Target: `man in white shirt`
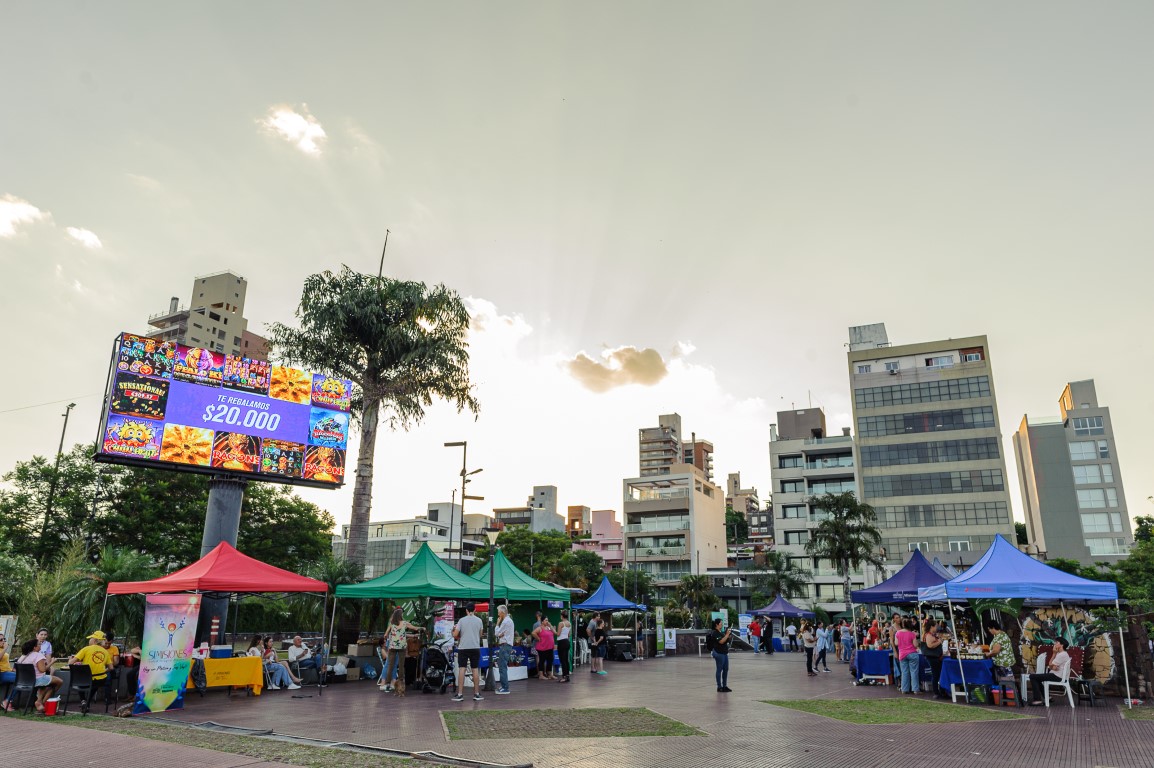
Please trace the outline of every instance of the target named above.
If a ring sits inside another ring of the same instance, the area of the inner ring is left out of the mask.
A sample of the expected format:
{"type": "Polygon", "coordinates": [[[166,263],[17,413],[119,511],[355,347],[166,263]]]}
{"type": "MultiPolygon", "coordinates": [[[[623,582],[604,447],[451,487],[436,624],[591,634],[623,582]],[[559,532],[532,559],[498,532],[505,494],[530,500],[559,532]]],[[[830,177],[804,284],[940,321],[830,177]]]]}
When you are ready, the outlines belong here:
{"type": "Polygon", "coordinates": [[[321,672],[324,668],[320,661],[313,653],[311,649],[303,644],[301,636],[294,636],[292,643],[288,649],[288,660],[290,664],[297,664],[299,669],[311,668],[321,672]]]}
{"type": "Polygon", "coordinates": [[[509,695],[508,665],[515,637],[514,623],[508,613],[507,605],[500,605],[497,609],[497,619],[495,632],[497,645],[497,655],[499,678],[499,684],[495,693],[499,695],[509,695]]]}
{"type": "Polygon", "coordinates": [[[474,701],[482,701],[480,659],[481,638],[484,627],[482,620],[474,614],[474,605],[468,602],[464,607],[466,614],[458,621],[453,630],[453,636],[457,643],[457,662],[458,666],[456,684],[457,692],[452,701],[460,701],[464,700],[463,689],[465,667],[471,666],[473,675],[474,701]]]}
{"type": "Polygon", "coordinates": [[[1030,674],[1031,689],[1033,694],[1031,706],[1042,706],[1044,702],[1044,682],[1061,682],[1068,679],[1070,672],[1071,659],[1067,651],[1066,641],[1058,637],[1054,642],[1053,649],[1049,656],[1047,667],[1047,672],[1030,674]]]}
{"type": "Polygon", "coordinates": [[[798,650],[797,637],[797,627],[792,623],[786,626],[785,631],[788,638],[789,650],[790,652],[794,652],[798,650]]]}

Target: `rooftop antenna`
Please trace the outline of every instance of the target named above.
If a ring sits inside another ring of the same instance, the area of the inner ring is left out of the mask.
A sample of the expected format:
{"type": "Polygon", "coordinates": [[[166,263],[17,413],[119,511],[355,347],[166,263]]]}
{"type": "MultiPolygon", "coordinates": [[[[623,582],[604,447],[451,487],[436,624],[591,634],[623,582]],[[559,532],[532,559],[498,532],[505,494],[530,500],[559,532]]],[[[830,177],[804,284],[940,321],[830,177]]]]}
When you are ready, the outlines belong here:
{"type": "Polygon", "coordinates": [[[382,253],[380,261],[380,265],[378,275],[378,279],[381,280],[383,279],[383,268],[385,256],[385,253],[387,249],[387,243],[389,235],[389,231],[390,230],[386,229],[386,236],[382,253]]]}

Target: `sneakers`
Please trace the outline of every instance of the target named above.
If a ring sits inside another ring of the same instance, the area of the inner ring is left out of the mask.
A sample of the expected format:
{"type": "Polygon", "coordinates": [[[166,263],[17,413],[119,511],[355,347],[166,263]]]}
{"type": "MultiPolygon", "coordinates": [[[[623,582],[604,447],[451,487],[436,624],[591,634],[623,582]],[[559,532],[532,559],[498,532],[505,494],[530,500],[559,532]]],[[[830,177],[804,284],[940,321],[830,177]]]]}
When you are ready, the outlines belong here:
{"type": "Polygon", "coordinates": [[[460,702],[464,700],[464,696],[463,695],[458,693],[458,694],[454,696],[451,700],[455,702],[460,702]]]}
{"type": "Polygon", "coordinates": [[[280,690],[280,687],[274,684],[270,684],[266,689],[268,690],[277,691],[275,690],[280,690]]]}
{"type": "Polygon", "coordinates": [[[717,687],[717,692],[724,692],[724,691],[723,687],[717,687]]]}
{"type": "Polygon", "coordinates": [[[596,672],[596,674],[604,676],[607,675],[607,672],[603,670],[600,670],[596,672]]]}
{"type": "Polygon", "coordinates": [[[475,701],[480,701],[484,700],[484,697],[479,694],[475,694],[473,697],[474,702],[475,701]]]}
{"type": "Polygon", "coordinates": [[[723,686],[720,690],[727,693],[733,691],[727,686],[723,686]]]}
{"type": "Polygon", "coordinates": [[[297,690],[301,688],[301,685],[293,683],[288,686],[287,685],[287,690],[297,690]]]}
{"type": "Polygon", "coordinates": [[[495,691],[496,696],[497,695],[509,695],[510,691],[506,689],[499,689],[495,691]]]}

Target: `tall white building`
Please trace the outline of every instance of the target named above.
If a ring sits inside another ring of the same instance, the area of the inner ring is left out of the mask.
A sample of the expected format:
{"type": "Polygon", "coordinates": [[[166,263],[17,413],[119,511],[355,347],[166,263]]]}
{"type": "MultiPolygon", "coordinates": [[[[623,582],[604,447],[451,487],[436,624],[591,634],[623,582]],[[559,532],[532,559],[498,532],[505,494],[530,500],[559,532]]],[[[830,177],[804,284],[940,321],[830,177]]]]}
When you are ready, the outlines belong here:
{"type": "Polygon", "coordinates": [[[178,297],[171,297],[168,309],[150,316],[148,322],[150,327],[146,334],[155,338],[213,350],[221,353],[257,359],[267,359],[268,351],[267,339],[248,331],[248,321],[243,315],[248,281],[229,271],[195,277],[189,302],[182,305],[178,297]]]}

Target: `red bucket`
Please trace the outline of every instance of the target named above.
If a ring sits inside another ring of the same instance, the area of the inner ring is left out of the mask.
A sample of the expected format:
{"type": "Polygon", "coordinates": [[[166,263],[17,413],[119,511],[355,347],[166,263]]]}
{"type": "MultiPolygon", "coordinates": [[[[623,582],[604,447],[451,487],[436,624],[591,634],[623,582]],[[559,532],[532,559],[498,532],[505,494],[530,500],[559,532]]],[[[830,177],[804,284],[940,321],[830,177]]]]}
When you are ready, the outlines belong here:
{"type": "Polygon", "coordinates": [[[46,699],[44,712],[45,716],[55,716],[57,713],[57,708],[60,700],[58,696],[47,700],[46,699]]]}

